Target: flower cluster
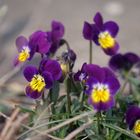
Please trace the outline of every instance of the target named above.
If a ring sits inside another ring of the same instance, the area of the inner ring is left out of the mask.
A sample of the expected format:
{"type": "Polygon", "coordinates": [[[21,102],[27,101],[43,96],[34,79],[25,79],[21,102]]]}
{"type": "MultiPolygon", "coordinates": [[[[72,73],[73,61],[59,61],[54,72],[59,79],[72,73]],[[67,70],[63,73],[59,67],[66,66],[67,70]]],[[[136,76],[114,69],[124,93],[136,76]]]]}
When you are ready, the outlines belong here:
{"type": "Polygon", "coordinates": [[[108,21],[104,23],[103,20],[103,19],[100,13],[96,13],[95,17],[93,19],[94,23],[91,24],[87,22],[84,23],[83,31],[83,35],[85,39],[92,41],[94,41],[94,43],[102,48],[104,52],[108,55],[112,55],[116,54],[119,48],[119,45],[115,39],[116,35],[117,35],[119,30],[119,26],[113,21],[108,21]]]}
{"type": "MultiPolygon", "coordinates": [[[[97,111],[97,115],[94,115],[97,117],[98,135],[101,131],[100,129],[102,121],[107,122],[106,118],[109,116],[109,119],[114,116],[106,111],[114,107],[111,112],[115,111],[116,115],[120,107],[121,112],[125,107],[124,115],[128,104],[121,108],[121,103],[118,102],[123,95],[123,91],[128,81],[130,89],[133,94],[133,86],[130,80],[132,80],[134,85],[138,87],[136,89],[139,94],[139,88],[138,90],[140,84],[139,80],[135,81],[133,74],[131,74],[131,70],[135,64],[140,63],[140,57],[134,53],[129,52],[124,54],[118,53],[119,45],[115,38],[118,35],[119,27],[116,22],[112,21],[104,22],[102,16],[98,11],[93,19],[94,23],[85,22],[83,29],[83,35],[85,39],[90,41],[89,63],[85,62],[82,66],[81,69],[76,72],[72,71],[77,57],[74,51],[70,47],[67,40],[63,39],[64,34],[65,30],[63,24],[57,21],[52,21],[51,26],[51,30],[47,31],[38,30],[34,32],[27,38],[20,36],[16,39],[16,43],[18,54],[13,62],[16,67],[19,63],[32,60],[33,56],[37,53],[41,55],[40,60],[38,65],[28,65],[24,67],[23,74],[28,83],[25,89],[25,92],[28,97],[33,99],[37,99],[42,97],[43,101],[47,100],[49,103],[53,102],[52,113],[57,113],[52,116],[57,116],[59,111],[63,114],[68,114],[65,116],[62,115],[62,118],[66,118],[71,116],[77,113],[76,111],[80,110],[85,111],[90,110],[85,107],[87,104],[91,105],[93,109],[97,111]],[[98,65],[92,63],[92,41],[104,51],[107,55],[111,56],[109,63],[108,62],[109,67],[102,67],[98,65]],[[126,74],[121,80],[126,80],[123,85],[121,90],[119,90],[121,86],[118,79],[115,74],[116,71],[121,73],[126,74]],[[66,87],[66,92],[63,96],[59,95],[59,91],[60,83],[64,83],[66,87]],[[52,58],[57,54],[57,50],[63,45],[66,45],[66,50],[63,51],[60,56],[56,56],[57,59],[52,58]],[[44,96],[46,88],[49,92],[48,96],[44,96]],[[118,92],[117,104],[115,104],[115,97],[118,92]],[[103,115],[105,115],[105,119],[102,119],[103,115]],[[52,93],[55,92],[56,94],[52,93]]],[[[140,136],[140,109],[136,106],[131,106],[126,113],[126,122],[131,130],[138,136],[140,136]]],[[[75,126],[72,126],[73,129],[77,125],[73,123],[75,126]]],[[[55,120],[51,115],[51,120],[55,120]]],[[[104,123],[101,127],[105,128],[104,123]]],[[[122,136],[117,134],[118,137],[122,136]]],[[[113,124],[117,124],[116,122],[113,124]]]]}
{"type": "Polygon", "coordinates": [[[17,64],[21,62],[25,62],[27,60],[31,60],[35,53],[37,52],[43,56],[44,55],[50,56],[50,55],[55,53],[60,46],[62,44],[60,43],[64,35],[64,28],[63,24],[57,21],[52,21],[51,28],[52,28],[51,31],[46,32],[46,31],[39,30],[33,33],[29,36],[29,39],[27,39],[23,36],[19,36],[16,40],[16,45],[18,50],[18,54],[15,59],[14,62],[15,67],[17,64]]]}

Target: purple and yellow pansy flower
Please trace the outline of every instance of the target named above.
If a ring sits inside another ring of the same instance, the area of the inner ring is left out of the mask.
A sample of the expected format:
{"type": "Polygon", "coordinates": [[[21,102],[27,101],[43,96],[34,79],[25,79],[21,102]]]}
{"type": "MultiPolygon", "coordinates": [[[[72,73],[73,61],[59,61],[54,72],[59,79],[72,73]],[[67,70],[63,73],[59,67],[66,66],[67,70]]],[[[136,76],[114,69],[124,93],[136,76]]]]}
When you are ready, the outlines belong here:
{"type": "Polygon", "coordinates": [[[104,23],[103,20],[103,19],[100,13],[99,12],[97,13],[96,14],[93,19],[94,23],[92,24],[91,24],[87,22],[84,23],[83,34],[84,38],[88,40],[92,40],[96,43],[95,44],[101,47],[107,55],[112,55],[116,54],[119,48],[119,44],[117,42],[115,38],[117,36],[119,29],[119,27],[116,22],[112,21],[108,21],[104,23]]]}
{"type": "Polygon", "coordinates": [[[16,47],[17,45],[18,54],[15,59],[14,62],[15,67],[17,65],[21,62],[25,62],[27,60],[31,60],[31,59],[33,56],[35,52],[34,48],[32,48],[29,44],[28,40],[23,36],[19,36],[16,40],[16,47]]]}
{"type": "Polygon", "coordinates": [[[41,97],[44,92],[45,88],[48,89],[52,87],[54,82],[54,81],[59,80],[62,74],[62,73],[59,63],[55,60],[42,60],[42,64],[41,62],[40,66],[38,70],[35,66],[27,66],[24,70],[23,75],[24,73],[24,76],[29,83],[26,88],[26,92],[25,90],[27,96],[31,98],[36,99],[40,97],[41,97]]]}
{"type": "Polygon", "coordinates": [[[88,78],[86,82],[86,91],[85,91],[89,98],[88,99],[88,103],[92,105],[95,109],[99,111],[104,110],[106,110],[110,108],[114,105],[114,97],[118,90],[119,90],[120,86],[119,82],[113,73],[107,68],[102,68],[96,65],[92,64],[87,64],[85,70],[88,76],[88,78]]]}

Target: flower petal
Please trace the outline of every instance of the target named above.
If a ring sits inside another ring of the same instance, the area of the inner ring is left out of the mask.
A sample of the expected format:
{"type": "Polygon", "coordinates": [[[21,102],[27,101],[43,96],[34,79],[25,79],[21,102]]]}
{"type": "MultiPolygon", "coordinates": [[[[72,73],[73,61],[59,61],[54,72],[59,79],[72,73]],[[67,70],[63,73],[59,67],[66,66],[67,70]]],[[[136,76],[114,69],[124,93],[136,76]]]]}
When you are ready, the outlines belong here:
{"type": "Polygon", "coordinates": [[[43,91],[41,92],[33,91],[30,86],[27,86],[25,92],[26,90],[26,95],[31,98],[33,99],[37,99],[42,96],[43,91]]]}
{"type": "Polygon", "coordinates": [[[93,29],[91,24],[85,21],[84,23],[83,32],[83,37],[88,40],[92,40],[93,36],[93,29]]]}
{"type": "Polygon", "coordinates": [[[103,81],[105,77],[105,73],[104,70],[97,65],[92,64],[88,64],[85,66],[85,70],[88,76],[92,76],[96,79],[100,81],[98,82],[102,82],[103,81]]]}
{"type": "Polygon", "coordinates": [[[100,13],[98,11],[94,17],[94,19],[93,19],[97,27],[101,29],[103,25],[103,19],[100,13]]]}
{"type": "Polygon", "coordinates": [[[53,85],[53,79],[52,75],[48,72],[44,71],[42,74],[43,78],[44,76],[46,86],[44,86],[48,89],[52,87],[53,85]]]}
{"type": "Polygon", "coordinates": [[[114,76],[115,78],[115,74],[107,67],[102,67],[105,72],[105,77],[109,77],[112,76],[113,77],[114,76]]]}
{"type": "Polygon", "coordinates": [[[20,52],[23,46],[27,46],[28,44],[28,40],[23,36],[19,36],[16,40],[16,45],[19,52],[20,52]]]}
{"type": "Polygon", "coordinates": [[[109,31],[112,36],[112,37],[116,37],[117,34],[119,30],[119,26],[117,25],[118,24],[113,21],[109,21],[105,23],[104,23],[103,27],[106,32],[106,30],[109,31]]]}
{"type": "Polygon", "coordinates": [[[105,84],[107,84],[109,86],[110,94],[115,95],[119,89],[120,88],[120,84],[118,80],[114,77],[108,77],[106,80],[105,84]]]}
{"type": "Polygon", "coordinates": [[[129,52],[125,54],[124,53],[124,58],[130,63],[133,65],[134,64],[138,62],[139,60],[140,62],[140,57],[137,55],[133,53],[129,52]]]}
{"type": "Polygon", "coordinates": [[[65,28],[64,30],[64,25],[61,23],[57,21],[52,21],[52,38],[54,42],[58,41],[64,36],[64,32],[65,28]]]}
{"type": "Polygon", "coordinates": [[[125,63],[124,59],[122,54],[117,54],[113,56],[112,56],[110,60],[109,61],[109,66],[111,69],[115,71],[118,70],[122,69],[124,67],[125,63]]]}
{"type": "Polygon", "coordinates": [[[40,67],[41,71],[46,71],[52,74],[53,79],[55,80],[59,80],[60,79],[62,75],[62,71],[59,63],[55,60],[42,60],[41,65],[40,63],[40,67]]]}
{"type": "Polygon", "coordinates": [[[106,54],[109,55],[115,55],[119,49],[119,45],[116,41],[114,45],[112,48],[104,49],[103,49],[106,54]]]}
{"type": "Polygon", "coordinates": [[[30,82],[34,75],[38,73],[38,71],[36,67],[34,66],[27,66],[24,70],[23,72],[24,76],[26,79],[26,80],[30,82]]]}

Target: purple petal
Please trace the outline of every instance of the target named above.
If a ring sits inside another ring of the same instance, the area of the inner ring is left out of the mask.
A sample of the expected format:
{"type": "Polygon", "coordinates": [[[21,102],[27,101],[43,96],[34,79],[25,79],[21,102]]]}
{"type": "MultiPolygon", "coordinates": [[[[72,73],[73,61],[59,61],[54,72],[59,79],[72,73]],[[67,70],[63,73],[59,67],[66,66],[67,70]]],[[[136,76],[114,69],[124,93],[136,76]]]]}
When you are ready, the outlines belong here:
{"type": "Polygon", "coordinates": [[[118,70],[122,69],[124,67],[125,63],[124,59],[122,54],[117,54],[113,56],[112,56],[110,60],[109,61],[109,66],[111,69],[115,71],[118,70]]]}
{"type": "Polygon", "coordinates": [[[53,41],[58,41],[64,36],[64,32],[65,28],[64,30],[64,25],[61,23],[57,21],[52,21],[52,35],[53,41]]]}
{"type": "Polygon", "coordinates": [[[109,55],[115,55],[119,49],[119,45],[116,41],[115,44],[112,48],[104,49],[103,49],[106,54],[109,55]]]}
{"type": "Polygon", "coordinates": [[[118,80],[114,77],[108,77],[106,80],[105,84],[107,84],[109,86],[110,94],[115,95],[119,89],[120,88],[120,84],[118,80]]]}
{"type": "Polygon", "coordinates": [[[129,63],[134,64],[138,62],[139,60],[140,62],[140,60],[139,56],[133,53],[129,52],[125,54],[124,53],[124,57],[129,63]]]}
{"type": "Polygon", "coordinates": [[[55,42],[54,44],[53,42],[50,48],[49,52],[53,54],[56,53],[57,49],[61,46],[59,46],[59,42],[55,42]]]}
{"type": "Polygon", "coordinates": [[[117,25],[118,24],[112,21],[107,21],[109,22],[104,23],[103,27],[106,32],[106,30],[110,32],[108,33],[110,33],[112,37],[116,37],[117,34],[119,30],[119,26],[117,25]]]}
{"type": "Polygon", "coordinates": [[[42,96],[43,91],[41,92],[33,91],[30,86],[27,86],[25,91],[27,96],[33,99],[37,99],[42,96]]]}
{"type": "Polygon", "coordinates": [[[88,40],[92,40],[93,36],[93,32],[92,25],[87,22],[84,22],[83,33],[84,38],[88,40]]]}
{"type": "Polygon", "coordinates": [[[92,76],[96,79],[100,81],[98,82],[102,82],[103,81],[105,77],[105,73],[104,70],[97,65],[92,64],[88,64],[85,66],[85,70],[88,76],[92,76]]]}
{"type": "Polygon", "coordinates": [[[40,66],[42,71],[46,71],[52,74],[54,80],[59,80],[60,79],[62,75],[62,71],[59,63],[55,60],[42,60],[41,65],[42,66],[40,66]]]}
{"type": "Polygon", "coordinates": [[[103,19],[100,13],[98,11],[94,17],[94,19],[93,19],[96,25],[97,26],[99,26],[97,27],[101,29],[103,25],[103,19]]]}
{"type": "Polygon", "coordinates": [[[105,77],[111,77],[109,76],[115,77],[115,74],[107,67],[102,67],[105,72],[105,77]]]}
{"type": "Polygon", "coordinates": [[[44,77],[46,86],[44,86],[48,89],[52,87],[53,85],[53,79],[52,75],[48,72],[43,72],[42,75],[44,77]]]}
{"type": "Polygon", "coordinates": [[[88,98],[88,103],[93,106],[93,108],[97,110],[98,111],[107,110],[114,106],[115,101],[114,103],[114,97],[112,96],[110,96],[110,98],[108,102],[104,103],[103,102],[95,103],[92,101],[91,97],[88,98]]]}
{"type": "Polygon", "coordinates": [[[38,71],[36,67],[34,66],[27,66],[24,70],[23,72],[24,76],[26,79],[26,80],[30,82],[34,75],[38,73],[38,71]]]}
{"type": "Polygon", "coordinates": [[[31,47],[32,48],[36,49],[34,50],[42,54],[45,53],[47,53],[49,50],[51,46],[51,44],[48,39],[47,35],[49,35],[45,32],[41,31],[37,31],[35,32],[30,36],[29,40],[29,44],[31,47]]]}
{"type": "Polygon", "coordinates": [[[23,46],[28,46],[28,40],[23,36],[19,36],[16,40],[16,45],[19,52],[20,52],[23,46]]]}

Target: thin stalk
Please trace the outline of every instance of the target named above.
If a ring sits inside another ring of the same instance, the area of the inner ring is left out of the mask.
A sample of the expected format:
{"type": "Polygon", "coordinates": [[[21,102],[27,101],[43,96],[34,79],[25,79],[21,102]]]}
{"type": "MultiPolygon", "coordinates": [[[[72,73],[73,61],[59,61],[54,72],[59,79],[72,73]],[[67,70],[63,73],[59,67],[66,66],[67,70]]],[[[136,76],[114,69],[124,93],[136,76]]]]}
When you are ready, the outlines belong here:
{"type": "Polygon", "coordinates": [[[81,109],[83,106],[83,104],[85,95],[83,91],[82,90],[80,102],[81,109]]]}
{"type": "Polygon", "coordinates": [[[89,45],[89,63],[92,64],[92,40],[90,40],[89,45]]]}
{"type": "Polygon", "coordinates": [[[100,136],[101,132],[101,112],[99,112],[101,111],[97,112],[97,125],[98,133],[100,136]]]}
{"type": "Polygon", "coordinates": [[[67,107],[69,117],[71,113],[71,99],[70,94],[71,86],[71,82],[69,78],[69,76],[66,81],[66,85],[67,95],[67,107]]]}

